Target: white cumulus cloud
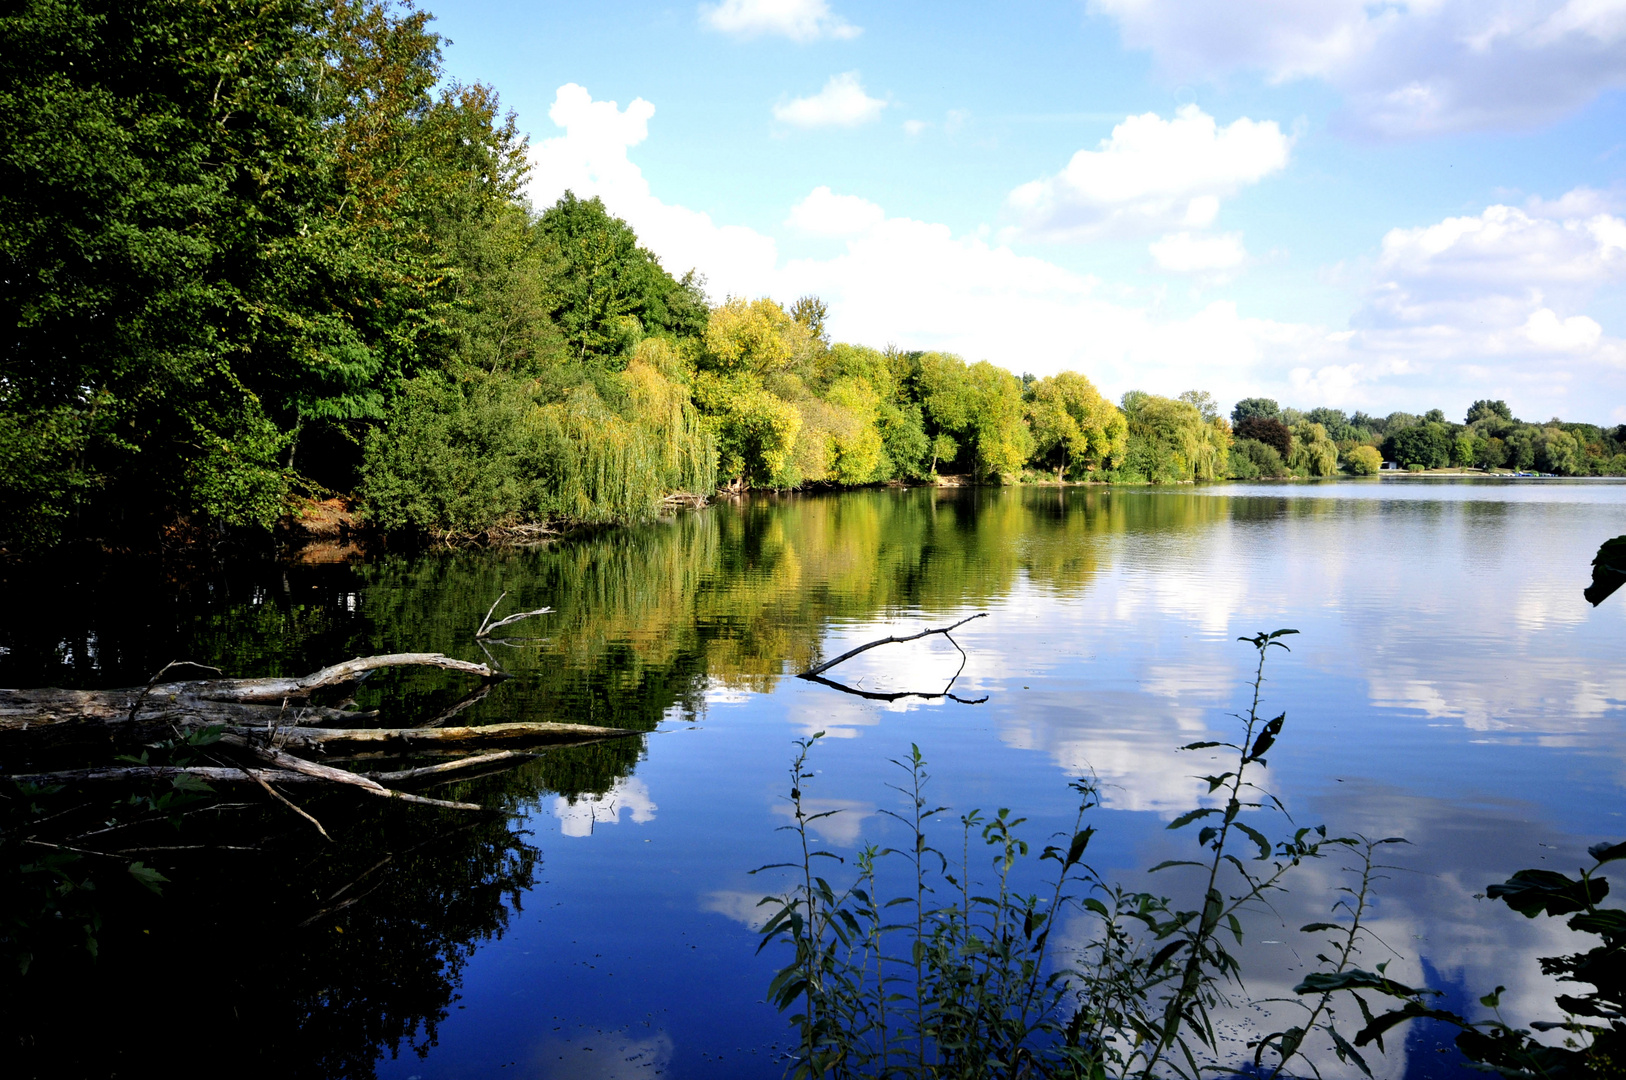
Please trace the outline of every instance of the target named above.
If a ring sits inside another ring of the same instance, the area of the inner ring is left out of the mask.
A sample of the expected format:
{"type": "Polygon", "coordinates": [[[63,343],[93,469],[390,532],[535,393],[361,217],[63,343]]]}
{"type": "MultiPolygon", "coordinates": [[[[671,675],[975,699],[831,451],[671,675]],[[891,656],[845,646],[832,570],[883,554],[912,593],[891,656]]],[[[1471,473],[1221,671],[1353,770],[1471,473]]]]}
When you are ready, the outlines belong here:
{"type": "Polygon", "coordinates": [[[1598,210],[1600,200],[1582,190],[1551,201],[1532,200],[1525,209],[1493,204],[1477,215],[1448,218],[1430,225],[1392,230],[1384,236],[1364,304],[1352,319],[1351,352],[1362,358],[1355,382],[1398,375],[1419,385],[1481,387],[1485,390],[1467,397],[1505,397],[1528,415],[1570,415],[1604,419],[1597,395],[1619,396],[1626,359],[1626,341],[1610,335],[1584,310],[1600,288],[1626,279],[1626,220],[1598,210]]]}
{"type": "Polygon", "coordinates": [[[785,223],[803,235],[828,238],[842,238],[860,235],[882,222],[886,216],[881,207],[860,197],[834,194],[828,186],[818,186],[805,198],[793,206],[785,223]]]}
{"type": "Polygon", "coordinates": [[[1240,0],[1224,4],[1194,4],[1184,0],[1089,0],[1090,10],[1115,19],[1128,46],[1150,50],[1167,73],[1176,78],[1219,77],[1237,69],[1257,71],[1276,82],[1302,78],[1322,79],[1343,93],[1353,123],[1375,134],[1402,136],[1474,129],[1521,127],[1549,120],[1585,104],[1606,89],[1626,85],[1626,5],[1619,0],[1427,0],[1410,3],[1372,3],[1364,0],[1240,0]]]}
{"type": "Polygon", "coordinates": [[[702,23],[712,29],[739,37],[781,36],[800,43],[824,39],[850,39],[858,36],[862,31],[831,11],[825,0],[723,0],[716,4],[702,4],[699,10],[702,23]]]}
{"type": "Polygon", "coordinates": [[[1194,235],[1188,231],[1164,236],[1149,245],[1149,250],[1159,268],[1177,273],[1190,274],[1217,273],[1235,270],[1247,260],[1247,253],[1239,233],[1216,235],[1194,235]]]}
{"type": "Polygon", "coordinates": [[[708,287],[713,295],[746,294],[762,288],[761,282],[771,274],[779,256],[773,239],[746,227],[715,224],[708,214],[663,202],[654,196],[640,170],[628,157],[628,150],[645,140],[655,107],[640,97],[621,110],[614,101],[594,101],[586,89],[574,83],[560,86],[548,115],[566,133],[535,145],[532,154],[533,169],[529,192],[532,203],[540,208],[552,204],[568,189],[585,198],[596,196],[635,228],[643,244],[660,255],[666,268],[677,276],[694,267],[708,276],[708,287]]]}
{"type": "Polygon", "coordinates": [[[1011,192],[1006,203],[1019,221],[1015,234],[1032,239],[1065,241],[1090,238],[1108,232],[1140,232],[1209,226],[1217,215],[1221,199],[1286,167],[1293,140],[1274,122],[1241,118],[1224,127],[1195,105],[1185,105],[1168,121],[1153,113],[1128,117],[1094,150],[1078,150],[1060,174],[1025,183],[1011,192]]]}
{"type": "Polygon", "coordinates": [[[1430,226],[1391,230],[1383,239],[1376,270],[1381,282],[1372,306],[1374,321],[1399,325],[1428,324],[1471,309],[1481,316],[1478,322],[1520,322],[1533,310],[1555,297],[1571,305],[1583,303],[1600,284],[1626,279],[1626,220],[1604,212],[1582,217],[1557,216],[1565,209],[1586,206],[1586,199],[1565,197],[1549,204],[1533,203],[1531,210],[1494,204],[1478,215],[1448,218],[1430,226]]]}
{"type": "Polygon", "coordinates": [[[884,100],[871,97],[864,90],[857,71],[833,75],[819,93],[795,99],[773,106],[774,119],[793,126],[804,128],[857,126],[877,119],[887,104],[884,100]]]}
{"type": "Polygon", "coordinates": [[[1602,336],[1602,328],[1596,321],[1582,314],[1561,319],[1551,309],[1543,308],[1533,313],[1520,329],[1529,340],[1540,349],[1559,352],[1589,351],[1597,345],[1602,336]]]}

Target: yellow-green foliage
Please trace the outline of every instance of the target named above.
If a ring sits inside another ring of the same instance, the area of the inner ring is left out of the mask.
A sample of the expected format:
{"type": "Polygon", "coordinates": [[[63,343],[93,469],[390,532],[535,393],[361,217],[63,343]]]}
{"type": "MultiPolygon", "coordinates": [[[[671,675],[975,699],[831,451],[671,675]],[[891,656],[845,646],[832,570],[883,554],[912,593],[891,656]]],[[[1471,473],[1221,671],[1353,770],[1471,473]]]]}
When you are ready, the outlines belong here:
{"type": "MultiPolygon", "coordinates": [[[[1014,375],[983,360],[969,365],[953,354],[927,353],[920,356],[917,381],[932,435],[947,435],[960,446],[971,446],[975,455],[974,467],[979,478],[1003,478],[1017,474],[1033,451],[1033,439],[1025,420],[1021,382],[1014,375]]],[[[933,442],[933,450],[946,449],[949,443],[933,442]]]]}
{"type": "Polygon", "coordinates": [[[1087,472],[1120,465],[1127,448],[1128,420],[1117,407],[1105,399],[1085,376],[1069,371],[1039,380],[1031,389],[1028,414],[1038,454],[1042,456],[1059,456],[1058,475],[1065,475],[1069,470],[1082,466],[1087,472]]]}
{"type": "Polygon", "coordinates": [[[1292,426],[1293,443],[1288,462],[1290,468],[1305,475],[1323,477],[1335,475],[1337,471],[1338,450],[1322,424],[1302,421],[1292,426]]]}
{"type": "Polygon", "coordinates": [[[746,374],[726,375],[715,372],[701,372],[694,383],[695,400],[716,440],[719,457],[719,476],[732,480],[739,479],[756,485],[775,484],[794,486],[801,481],[787,470],[804,419],[795,406],[764,389],[759,378],[746,374]]]}
{"type": "Polygon", "coordinates": [[[796,321],[770,298],[753,300],[733,299],[713,310],[705,332],[706,366],[723,373],[764,376],[807,363],[817,343],[812,331],[806,324],[796,321]]]}
{"type": "Polygon", "coordinates": [[[769,298],[755,300],[733,299],[712,310],[706,330],[694,389],[695,401],[717,439],[721,476],[759,486],[794,487],[808,479],[822,478],[827,466],[826,448],[812,435],[798,448],[798,439],[807,425],[805,413],[788,399],[807,396],[802,376],[820,343],[809,326],[796,320],[769,298]]]}
{"type": "Polygon", "coordinates": [[[1133,391],[1125,395],[1124,405],[1128,423],[1128,446],[1122,467],[1126,479],[1160,483],[1188,480],[1208,480],[1225,474],[1232,437],[1229,426],[1221,416],[1206,420],[1198,405],[1188,400],[1178,400],[1133,391]]]}
{"type": "Polygon", "coordinates": [[[1204,422],[1199,450],[1194,460],[1194,480],[1212,480],[1226,475],[1233,435],[1229,422],[1222,416],[1216,416],[1204,422]]]}
{"type": "Polygon", "coordinates": [[[975,432],[979,476],[1005,478],[1018,474],[1034,450],[1033,439],[1025,421],[1021,382],[1015,375],[986,361],[979,361],[968,368],[973,413],[971,425],[975,432]]]}
{"type": "Polygon", "coordinates": [[[828,388],[825,399],[828,405],[839,414],[840,423],[831,430],[831,447],[834,459],[831,465],[831,478],[842,484],[863,484],[873,479],[881,462],[883,446],[880,433],[876,425],[880,397],[870,383],[859,378],[849,377],[839,380],[828,388]]]}
{"type": "Polygon", "coordinates": [[[960,358],[951,354],[928,352],[919,357],[918,385],[922,402],[935,433],[962,433],[970,424],[972,404],[965,362],[960,358]]]}
{"type": "Polygon", "coordinates": [[[1359,445],[1350,449],[1345,457],[1351,472],[1357,475],[1369,475],[1377,473],[1381,470],[1383,460],[1379,450],[1369,445],[1359,445]]]}

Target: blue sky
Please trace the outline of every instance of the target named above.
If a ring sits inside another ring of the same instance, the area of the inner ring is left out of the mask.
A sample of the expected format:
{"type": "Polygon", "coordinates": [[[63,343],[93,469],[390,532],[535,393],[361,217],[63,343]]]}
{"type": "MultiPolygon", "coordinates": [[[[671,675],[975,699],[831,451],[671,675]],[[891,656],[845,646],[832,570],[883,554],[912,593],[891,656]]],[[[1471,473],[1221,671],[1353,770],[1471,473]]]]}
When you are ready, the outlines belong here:
{"type": "Polygon", "coordinates": [[[566,188],[602,197],[676,273],[697,267],[713,295],[823,296],[837,339],[947,350],[1037,374],[1079,369],[1110,393],[1207,389],[1226,402],[1257,393],[1302,406],[1461,411],[1476,397],[1505,397],[1522,417],[1626,422],[1626,0],[1231,0],[1101,0],[1016,4],[870,4],[852,0],[727,0],[698,4],[433,2],[450,76],[493,84],[533,140],[532,201],[546,205],[566,188]]]}

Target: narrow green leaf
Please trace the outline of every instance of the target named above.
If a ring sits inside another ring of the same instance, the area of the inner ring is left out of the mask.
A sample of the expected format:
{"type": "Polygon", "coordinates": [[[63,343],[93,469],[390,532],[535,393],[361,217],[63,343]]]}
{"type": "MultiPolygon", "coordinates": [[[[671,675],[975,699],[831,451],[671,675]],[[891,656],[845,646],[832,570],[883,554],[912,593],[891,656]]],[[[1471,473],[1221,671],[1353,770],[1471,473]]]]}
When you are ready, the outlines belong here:
{"type": "Polygon", "coordinates": [[[1179,829],[1194,821],[1220,812],[1217,808],[1199,808],[1187,812],[1174,819],[1166,828],[1170,830],[1179,829]]]}

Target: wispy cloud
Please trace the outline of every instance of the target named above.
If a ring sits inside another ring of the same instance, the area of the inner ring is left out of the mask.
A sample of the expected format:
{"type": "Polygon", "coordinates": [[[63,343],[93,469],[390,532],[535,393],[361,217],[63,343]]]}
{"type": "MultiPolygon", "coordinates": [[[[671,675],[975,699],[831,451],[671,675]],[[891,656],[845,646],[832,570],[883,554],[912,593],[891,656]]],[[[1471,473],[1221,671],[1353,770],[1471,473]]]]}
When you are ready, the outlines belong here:
{"type": "Polygon", "coordinates": [[[1411,136],[1463,130],[1516,128],[1550,120],[1587,103],[1604,90],[1626,85],[1626,6],[1614,0],[1443,0],[1405,4],[1344,0],[1285,4],[1277,0],[1246,0],[1208,5],[1179,0],[1090,0],[1090,9],[1116,19],[1127,46],[1146,49],[1175,78],[1218,77],[1235,70],[1257,70],[1276,83],[1301,78],[1322,79],[1345,94],[1348,120],[1361,129],[1385,136],[1411,136]]]}
{"type": "Polygon", "coordinates": [[[745,39],[766,36],[779,36],[803,43],[825,39],[852,39],[863,31],[831,11],[825,0],[723,0],[717,4],[701,4],[699,11],[702,23],[711,29],[745,39]]]}

